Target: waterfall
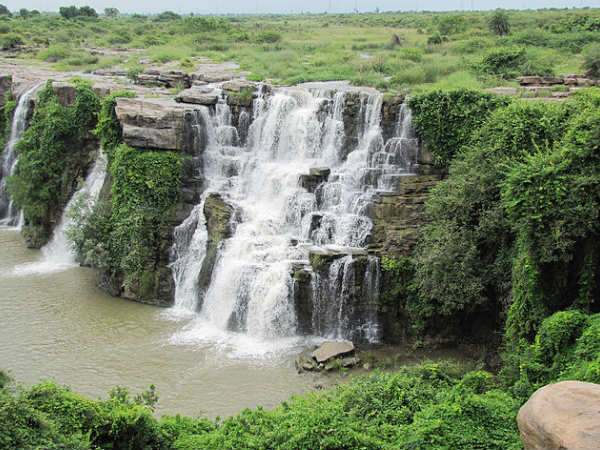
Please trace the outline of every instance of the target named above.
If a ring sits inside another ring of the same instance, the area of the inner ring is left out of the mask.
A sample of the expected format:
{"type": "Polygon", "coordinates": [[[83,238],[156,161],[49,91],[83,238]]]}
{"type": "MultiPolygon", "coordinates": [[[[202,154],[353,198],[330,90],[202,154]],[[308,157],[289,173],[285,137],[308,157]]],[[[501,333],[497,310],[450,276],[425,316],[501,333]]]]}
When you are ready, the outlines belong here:
{"type": "MultiPolygon", "coordinates": [[[[297,341],[298,320],[293,298],[294,284],[290,273],[299,265],[312,274],[312,333],[318,336],[333,338],[354,338],[376,343],[380,337],[375,301],[379,287],[379,261],[366,253],[372,225],[365,213],[373,194],[382,188],[384,176],[410,173],[382,137],[381,121],[382,95],[362,93],[360,98],[357,145],[347,155],[343,152],[345,93],[294,88],[284,88],[255,99],[247,139],[239,139],[231,126],[227,104],[219,102],[215,110],[202,107],[200,111],[207,143],[203,155],[202,174],[208,186],[200,203],[174,232],[173,274],[176,286],[175,305],[170,312],[176,316],[184,311],[193,319],[172,337],[175,343],[221,343],[242,354],[273,351],[297,341]],[[208,194],[215,192],[235,210],[236,223],[230,237],[220,243],[208,290],[198,293],[198,277],[206,253],[207,233],[204,204],[208,194]],[[320,252],[332,260],[326,277],[312,271],[308,261],[311,252],[320,252]],[[362,287],[358,294],[355,288],[359,283],[362,287]],[[384,161],[380,155],[389,154],[384,161]]],[[[402,108],[395,140],[411,141],[409,109],[402,108]]],[[[244,120],[249,120],[249,112],[243,111],[244,120]]]]}
{"type": "Polygon", "coordinates": [[[54,230],[52,238],[41,250],[41,259],[34,263],[16,266],[13,271],[14,275],[40,274],[58,272],[77,265],[74,251],[67,237],[67,231],[72,225],[74,220],[73,216],[84,210],[91,210],[97,200],[105,179],[107,167],[107,158],[100,150],[92,170],[90,171],[83,184],[73,195],[66,206],[59,222],[54,230]]]}
{"type": "Polygon", "coordinates": [[[20,226],[22,216],[10,198],[6,189],[6,178],[16,173],[18,158],[16,151],[16,147],[22,133],[25,129],[27,125],[27,121],[31,111],[31,101],[33,96],[42,84],[37,84],[21,95],[16,108],[14,112],[9,139],[2,154],[2,163],[0,167],[0,225],[9,226],[20,226]]]}

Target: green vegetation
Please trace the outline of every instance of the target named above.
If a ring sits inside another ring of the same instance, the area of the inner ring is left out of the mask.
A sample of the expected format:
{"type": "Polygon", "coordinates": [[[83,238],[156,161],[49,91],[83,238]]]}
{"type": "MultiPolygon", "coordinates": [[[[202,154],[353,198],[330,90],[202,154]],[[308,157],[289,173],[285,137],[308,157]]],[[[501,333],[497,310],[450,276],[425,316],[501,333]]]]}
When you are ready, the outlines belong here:
{"type": "MultiPolygon", "coordinates": [[[[152,279],[162,251],[158,244],[171,208],[178,198],[181,175],[181,157],[178,153],[165,151],[157,152],[131,148],[122,144],[111,151],[110,173],[112,180],[110,202],[105,198],[100,200],[92,210],[84,210],[84,214],[77,213],[74,218],[75,224],[68,234],[74,243],[78,255],[82,263],[108,272],[111,277],[124,277],[123,284],[140,286],[140,296],[151,299],[157,288],[152,279]]],[[[111,146],[114,142],[114,134],[101,134],[111,146]]]]}
{"type": "Polygon", "coordinates": [[[11,92],[7,92],[6,97],[4,100],[4,106],[0,110],[0,157],[10,136],[11,127],[14,111],[17,105],[17,101],[13,97],[11,92]]]}
{"type": "Polygon", "coordinates": [[[514,75],[584,73],[583,52],[587,45],[600,44],[600,9],[437,13],[322,14],[210,17],[179,15],[169,11],[153,16],[134,15],[124,16],[110,8],[100,17],[90,8],[63,7],[60,14],[27,14],[12,18],[5,17],[0,27],[6,24],[16,46],[6,46],[23,57],[49,61],[59,70],[92,70],[99,67],[122,66],[125,70],[173,61],[186,62],[185,70],[191,71],[202,56],[217,62],[236,61],[242,70],[250,72],[249,79],[289,84],[307,81],[347,79],[358,85],[367,85],[386,90],[411,89],[418,92],[439,88],[483,88],[513,83],[514,75]],[[90,53],[90,48],[99,49],[121,48],[130,50],[115,56],[90,53]],[[51,49],[61,48],[58,54],[51,49]]]}
{"type": "Polygon", "coordinates": [[[107,400],[91,401],[53,383],[42,383],[29,388],[14,389],[3,373],[4,386],[0,392],[0,444],[5,448],[33,448],[38,445],[50,449],[66,448],[77,449],[207,449],[211,448],[236,449],[240,448],[255,449],[368,449],[459,448],[514,449],[521,448],[516,425],[517,402],[498,389],[498,382],[493,375],[480,371],[465,372],[456,366],[448,363],[427,363],[417,366],[402,368],[395,373],[378,372],[357,378],[346,385],[321,393],[310,393],[283,403],[272,411],[262,409],[246,410],[229,419],[212,421],[165,415],[159,422],[151,417],[150,411],[157,398],[153,389],[132,399],[122,387],[114,389],[107,400]]]}
{"type": "Polygon", "coordinates": [[[395,271],[397,286],[389,289],[418,335],[445,335],[457,340],[458,336],[483,339],[491,333],[504,331],[504,385],[522,400],[543,384],[569,376],[590,381],[599,377],[597,360],[576,360],[583,353],[575,347],[566,350],[580,336],[586,322],[595,323],[600,307],[598,284],[600,251],[597,220],[600,201],[598,147],[600,132],[600,92],[590,88],[564,103],[513,101],[501,103],[476,92],[433,92],[411,98],[416,126],[437,160],[443,161],[449,175],[432,190],[426,210],[431,223],[424,228],[416,251],[411,258],[391,263],[384,261],[384,272],[395,271]],[[471,111],[464,118],[460,115],[463,110],[471,111]]]}
{"type": "Polygon", "coordinates": [[[121,90],[108,95],[101,100],[101,107],[97,125],[94,131],[100,138],[102,148],[112,160],[112,152],[122,141],[122,132],[120,124],[117,118],[115,110],[116,102],[116,98],[121,97],[131,98],[135,97],[135,93],[125,90],[121,90]]]}
{"type": "Polygon", "coordinates": [[[19,158],[17,166],[18,173],[7,179],[7,185],[12,198],[23,211],[26,221],[25,232],[37,235],[42,243],[49,237],[51,224],[58,218],[62,209],[84,175],[83,171],[89,158],[89,149],[86,145],[86,133],[96,124],[96,115],[99,108],[98,98],[89,84],[81,81],[76,82],[76,96],[74,105],[70,107],[60,105],[52,87],[52,81],[48,81],[45,88],[40,92],[34,115],[27,130],[23,134],[17,146],[19,158]]]}

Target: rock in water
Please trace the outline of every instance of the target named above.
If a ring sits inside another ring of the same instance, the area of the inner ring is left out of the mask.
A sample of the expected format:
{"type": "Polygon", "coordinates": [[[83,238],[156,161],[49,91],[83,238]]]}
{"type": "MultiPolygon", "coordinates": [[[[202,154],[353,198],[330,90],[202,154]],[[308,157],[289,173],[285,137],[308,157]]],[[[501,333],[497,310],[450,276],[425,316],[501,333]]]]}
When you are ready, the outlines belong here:
{"type": "Polygon", "coordinates": [[[312,357],[319,363],[323,363],[337,357],[344,356],[354,352],[355,348],[352,342],[348,341],[341,341],[337,342],[327,342],[322,345],[313,352],[312,353],[312,357]]]}
{"type": "Polygon", "coordinates": [[[600,385],[576,381],[565,381],[546,386],[536,391],[520,410],[517,418],[521,439],[525,449],[600,449],[600,385]]]}

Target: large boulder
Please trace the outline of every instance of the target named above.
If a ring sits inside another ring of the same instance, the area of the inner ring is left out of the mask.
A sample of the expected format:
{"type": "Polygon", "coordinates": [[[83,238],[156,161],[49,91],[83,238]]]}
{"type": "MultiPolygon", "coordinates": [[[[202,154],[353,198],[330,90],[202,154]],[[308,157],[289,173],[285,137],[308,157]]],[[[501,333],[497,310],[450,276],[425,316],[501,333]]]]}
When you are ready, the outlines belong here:
{"type": "Polygon", "coordinates": [[[117,117],[121,124],[125,143],[134,147],[171,150],[181,150],[183,146],[183,136],[184,112],[186,107],[172,100],[133,98],[117,98],[115,110],[117,117]]]}
{"type": "Polygon", "coordinates": [[[576,381],[565,381],[546,386],[536,391],[520,410],[517,418],[521,439],[525,449],[584,449],[589,450],[600,449],[600,385],[576,381]]]}
{"type": "Polygon", "coordinates": [[[326,342],[314,351],[312,352],[311,356],[319,363],[324,363],[332,359],[340,357],[349,355],[353,353],[355,349],[354,344],[350,341],[337,341],[333,342],[326,342]]]}

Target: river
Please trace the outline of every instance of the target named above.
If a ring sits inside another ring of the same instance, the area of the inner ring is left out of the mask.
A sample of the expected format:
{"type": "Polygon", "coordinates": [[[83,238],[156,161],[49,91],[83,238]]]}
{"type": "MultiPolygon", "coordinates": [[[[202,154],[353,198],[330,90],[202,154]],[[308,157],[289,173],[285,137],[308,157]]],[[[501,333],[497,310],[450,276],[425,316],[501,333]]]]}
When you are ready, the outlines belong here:
{"type": "Polygon", "coordinates": [[[245,408],[253,408],[259,405],[270,408],[294,394],[306,392],[323,381],[315,374],[297,374],[294,367],[294,348],[283,353],[265,354],[258,358],[250,354],[238,355],[214,344],[180,344],[173,339],[186,323],[169,319],[164,310],[109,296],[95,287],[93,270],[75,266],[59,272],[45,273],[19,269],[38,261],[41,256],[40,251],[27,249],[15,229],[0,228],[0,368],[7,370],[17,381],[29,383],[51,380],[71,386],[73,390],[91,398],[105,398],[109,390],[116,385],[127,386],[134,394],[155,383],[159,397],[156,414],[177,413],[193,416],[204,415],[210,418],[233,415],[245,408]]]}

